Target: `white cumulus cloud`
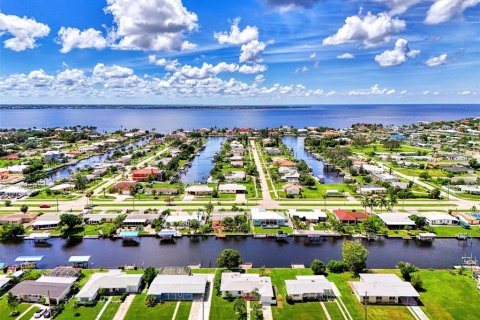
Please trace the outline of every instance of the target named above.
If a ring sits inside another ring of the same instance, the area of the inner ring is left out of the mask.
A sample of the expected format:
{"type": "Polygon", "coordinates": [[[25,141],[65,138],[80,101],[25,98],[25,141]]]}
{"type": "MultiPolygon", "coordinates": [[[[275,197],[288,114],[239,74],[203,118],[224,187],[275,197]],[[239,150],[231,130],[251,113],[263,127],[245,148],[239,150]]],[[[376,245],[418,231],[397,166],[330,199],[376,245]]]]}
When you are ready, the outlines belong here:
{"type": "Polygon", "coordinates": [[[111,0],[107,0],[107,6],[104,11],[112,14],[116,25],[111,35],[116,41],[114,48],[126,50],[155,50],[159,51],[180,50],[186,50],[194,48],[196,46],[184,39],[185,34],[196,29],[198,18],[196,14],[187,10],[183,5],[181,0],[111,0]]]}
{"type": "Polygon", "coordinates": [[[344,54],[337,55],[337,59],[353,59],[355,58],[353,54],[347,53],[342,53],[344,54]]]}
{"type": "Polygon", "coordinates": [[[239,73],[250,74],[262,73],[266,71],[267,69],[266,65],[256,64],[252,64],[254,65],[241,65],[238,70],[239,73]]]}
{"type": "Polygon", "coordinates": [[[394,50],[387,50],[380,54],[375,56],[375,60],[380,66],[385,67],[394,66],[402,64],[406,62],[409,58],[413,58],[417,56],[420,52],[420,50],[411,50],[408,45],[408,41],[404,39],[398,39],[395,44],[394,50]]]}
{"type": "Polygon", "coordinates": [[[462,17],[464,11],[469,8],[475,6],[480,3],[480,0],[436,0],[431,6],[428,11],[425,20],[425,24],[439,24],[448,21],[453,18],[462,17]]]}
{"type": "Polygon", "coordinates": [[[446,54],[442,54],[440,55],[431,57],[425,61],[425,64],[430,67],[438,66],[447,63],[448,55],[446,54]]]}
{"type": "Polygon", "coordinates": [[[348,95],[352,96],[356,96],[358,95],[362,96],[367,95],[365,96],[372,95],[391,95],[395,93],[397,91],[394,89],[382,88],[378,85],[380,84],[375,84],[375,85],[368,89],[359,89],[353,90],[348,93],[348,95]]]}
{"type": "Polygon", "coordinates": [[[67,27],[61,27],[58,33],[60,42],[62,46],[60,52],[65,53],[69,52],[75,48],[83,49],[87,48],[104,49],[107,45],[107,40],[103,36],[101,32],[92,28],[87,29],[82,31],[76,28],[67,27]]]}
{"type": "Polygon", "coordinates": [[[257,56],[262,52],[263,52],[266,47],[266,45],[263,41],[254,40],[250,42],[242,45],[241,48],[241,52],[239,60],[241,62],[246,62],[263,61],[257,56]]]}
{"type": "Polygon", "coordinates": [[[50,29],[48,25],[38,22],[34,19],[12,15],[8,15],[0,12],[0,36],[6,34],[10,35],[11,37],[3,42],[5,47],[14,51],[23,51],[27,49],[32,49],[36,47],[36,38],[46,37],[50,31],[50,29]]]}
{"type": "Polygon", "coordinates": [[[377,0],[382,3],[383,3],[388,7],[390,8],[390,14],[392,15],[396,15],[401,14],[405,12],[411,7],[423,1],[421,0],[377,0]]]}
{"type": "Polygon", "coordinates": [[[392,35],[402,31],[407,27],[405,21],[392,17],[386,13],[379,13],[377,16],[369,12],[365,15],[355,15],[346,18],[345,23],[334,35],[328,37],[323,40],[323,45],[338,45],[357,41],[362,43],[366,47],[373,47],[389,41],[392,35]]]}

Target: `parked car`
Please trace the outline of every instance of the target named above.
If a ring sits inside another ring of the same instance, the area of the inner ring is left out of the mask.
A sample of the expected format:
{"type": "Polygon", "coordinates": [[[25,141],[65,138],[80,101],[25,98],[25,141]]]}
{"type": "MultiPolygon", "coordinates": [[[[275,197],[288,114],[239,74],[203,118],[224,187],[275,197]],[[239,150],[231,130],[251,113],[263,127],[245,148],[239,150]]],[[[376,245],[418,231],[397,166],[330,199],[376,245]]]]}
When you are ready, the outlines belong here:
{"type": "Polygon", "coordinates": [[[43,315],[44,318],[50,318],[51,314],[50,310],[48,308],[43,315]]]}
{"type": "Polygon", "coordinates": [[[43,208],[51,208],[51,206],[47,204],[40,204],[40,206],[38,207],[43,208]]]}
{"type": "Polygon", "coordinates": [[[34,318],[39,318],[43,316],[46,311],[46,309],[40,308],[42,309],[38,309],[34,314],[34,318]]]}

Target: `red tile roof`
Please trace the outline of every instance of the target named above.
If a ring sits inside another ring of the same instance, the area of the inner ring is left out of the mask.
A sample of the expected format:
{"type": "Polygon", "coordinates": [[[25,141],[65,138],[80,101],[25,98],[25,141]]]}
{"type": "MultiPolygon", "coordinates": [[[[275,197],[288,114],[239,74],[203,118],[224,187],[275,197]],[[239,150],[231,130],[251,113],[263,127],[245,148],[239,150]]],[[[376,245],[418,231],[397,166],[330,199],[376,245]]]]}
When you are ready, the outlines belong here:
{"type": "Polygon", "coordinates": [[[367,219],[369,216],[369,214],[364,212],[349,212],[342,210],[334,210],[333,213],[339,221],[354,221],[367,219]]]}

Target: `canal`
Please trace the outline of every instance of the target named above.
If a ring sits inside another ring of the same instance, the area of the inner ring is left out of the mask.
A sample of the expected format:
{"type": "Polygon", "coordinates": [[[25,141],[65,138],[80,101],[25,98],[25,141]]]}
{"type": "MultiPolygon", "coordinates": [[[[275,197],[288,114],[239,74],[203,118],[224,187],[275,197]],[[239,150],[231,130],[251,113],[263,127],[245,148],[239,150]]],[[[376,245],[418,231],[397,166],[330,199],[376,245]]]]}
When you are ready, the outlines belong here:
{"type": "Polygon", "coordinates": [[[199,183],[206,183],[209,176],[210,172],[214,165],[213,160],[215,153],[219,152],[221,148],[222,143],[225,141],[226,137],[209,137],[205,145],[205,148],[197,155],[193,159],[190,167],[183,173],[180,176],[181,181],[188,184],[199,183]]]}
{"type": "MultiPolygon", "coordinates": [[[[220,251],[226,248],[231,248],[239,250],[245,262],[252,262],[255,267],[265,266],[270,267],[289,267],[293,263],[301,263],[307,265],[314,259],[320,259],[326,262],[331,259],[341,259],[341,248],[345,238],[326,238],[317,242],[310,242],[305,238],[290,238],[285,242],[280,242],[273,239],[257,239],[250,237],[231,237],[220,239],[209,237],[200,237],[196,241],[188,237],[176,239],[174,243],[165,243],[154,237],[146,237],[139,239],[139,246],[125,246],[121,240],[101,239],[72,239],[50,238],[48,246],[36,246],[28,241],[20,241],[13,243],[0,243],[0,262],[6,262],[12,265],[16,257],[24,255],[45,255],[43,261],[39,264],[39,268],[49,268],[67,264],[69,257],[73,255],[91,255],[92,267],[116,268],[120,265],[184,266],[195,263],[201,263],[203,267],[215,266],[215,261],[220,251]]],[[[414,240],[406,241],[402,239],[385,239],[378,241],[362,241],[369,251],[369,257],[366,265],[370,268],[394,268],[397,262],[406,261],[423,268],[450,268],[455,265],[461,264],[462,256],[475,256],[480,257],[480,239],[475,239],[465,242],[454,239],[437,239],[430,243],[420,243],[414,240]]]]}
{"type": "Polygon", "coordinates": [[[55,181],[64,179],[68,178],[72,174],[74,174],[77,170],[82,169],[86,167],[95,165],[95,164],[104,162],[113,154],[115,150],[120,149],[127,149],[131,147],[137,147],[145,145],[149,140],[148,138],[143,138],[136,141],[116,148],[97,155],[92,156],[81,160],[74,164],[65,166],[59,169],[54,171],[49,174],[46,180],[46,184],[54,183],[55,181]]]}
{"type": "Polygon", "coordinates": [[[304,160],[312,169],[315,177],[322,176],[324,177],[324,182],[327,184],[333,184],[342,183],[343,179],[337,172],[331,171],[325,171],[323,162],[314,158],[311,154],[304,149],[304,145],[305,137],[285,136],[282,139],[283,142],[287,147],[292,149],[295,157],[300,160],[304,160]]]}

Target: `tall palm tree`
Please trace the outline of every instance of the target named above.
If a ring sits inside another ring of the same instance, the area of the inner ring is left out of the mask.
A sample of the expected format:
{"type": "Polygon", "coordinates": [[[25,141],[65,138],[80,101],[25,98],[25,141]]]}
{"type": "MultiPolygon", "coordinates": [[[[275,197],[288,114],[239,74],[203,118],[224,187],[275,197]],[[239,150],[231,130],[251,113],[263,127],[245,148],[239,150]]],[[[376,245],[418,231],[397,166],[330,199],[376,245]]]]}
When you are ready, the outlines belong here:
{"type": "Polygon", "coordinates": [[[369,204],[369,198],[365,197],[363,197],[361,201],[361,204],[365,211],[367,211],[367,208],[369,204]]]}
{"type": "Polygon", "coordinates": [[[389,201],[389,206],[393,208],[395,204],[396,206],[398,203],[398,201],[397,196],[393,195],[391,195],[389,201]]]}

